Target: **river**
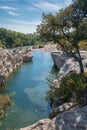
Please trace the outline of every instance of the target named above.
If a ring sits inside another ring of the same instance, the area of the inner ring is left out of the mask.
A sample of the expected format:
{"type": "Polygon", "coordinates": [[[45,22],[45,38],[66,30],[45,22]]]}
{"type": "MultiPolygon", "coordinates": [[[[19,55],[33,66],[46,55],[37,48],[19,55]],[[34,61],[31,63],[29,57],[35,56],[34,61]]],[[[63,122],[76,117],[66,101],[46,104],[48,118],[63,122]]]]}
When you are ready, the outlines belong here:
{"type": "Polygon", "coordinates": [[[12,92],[16,93],[15,94],[13,100],[14,102],[12,106],[8,108],[7,112],[6,110],[6,115],[4,119],[1,121],[0,122],[0,130],[15,130],[29,125],[43,118],[49,117],[48,116],[50,109],[50,105],[48,101],[46,99],[46,93],[49,89],[49,85],[46,79],[52,77],[54,77],[55,78],[57,73],[53,67],[53,61],[52,61],[50,53],[46,52],[39,51],[35,50],[37,51],[33,51],[34,56],[32,62],[22,64],[9,78],[6,83],[8,89],[4,92],[8,94],[12,92]]]}

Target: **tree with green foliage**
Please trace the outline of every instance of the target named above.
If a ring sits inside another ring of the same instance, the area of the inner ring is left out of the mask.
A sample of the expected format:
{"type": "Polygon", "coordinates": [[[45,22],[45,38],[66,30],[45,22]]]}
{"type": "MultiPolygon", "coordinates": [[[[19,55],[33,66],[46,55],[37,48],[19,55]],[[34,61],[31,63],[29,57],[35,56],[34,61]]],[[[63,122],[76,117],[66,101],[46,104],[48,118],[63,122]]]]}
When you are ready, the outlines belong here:
{"type": "Polygon", "coordinates": [[[48,14],[43,13],[42,17],[43,17],[42,23],[39,25],[38,25],[37,29],[37,33],[39,33],[41,37],[42,40],[43,38],[43,41],[54,41],[55,43],[55,36],[56,30],[56,26],[54,26],[55,22],[55,18],[53,14],[50,13],[48,14]]]}
{"type": "Polygon", "coordinates": [[[0,47],[6,48],[10,48],[23,46],[34,45],[36,41],[41,40],[38,38],[40,37],[35,34],[26,34],[14,31],[8,30],[4,28],[0,28],[0,47]]]}
{"type": "Polygon", "coordinates": [[[87,39],[87,8],[87,4],[86,0],[74,0],[73,3],[64,9],[62,9],[57,13],[55,15],[49,14],[45,14],[43,15],[43,19],[41,25],[37,28],[37,32],[39,32],[42,38],[43,36],[47,41],[49,40],[53,40],[54,42],[59,44],[61,49],[62,50],[67,53],[69,53],[69,55],[73,57],[78,61],[80,68],[80,73],[83,73],[84,71],[84,69],[81,56],[80,53],[79,43],[82,39],[83,40],[87,39]]]}

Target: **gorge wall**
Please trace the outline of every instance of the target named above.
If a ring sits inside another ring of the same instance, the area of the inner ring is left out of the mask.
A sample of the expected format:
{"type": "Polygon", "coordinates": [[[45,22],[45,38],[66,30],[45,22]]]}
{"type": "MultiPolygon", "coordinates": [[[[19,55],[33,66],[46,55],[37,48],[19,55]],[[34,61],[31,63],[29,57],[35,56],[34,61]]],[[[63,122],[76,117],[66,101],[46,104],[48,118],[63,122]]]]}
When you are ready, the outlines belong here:
{"type": "Polygon", "coordinates": [[[0,48],[0,85],[3,85],[4,84],[4,80],[19,66],[24,62],[27,62],[32,60],[33,55],[30,48],[28,47],[22,47],[24,48],[19,48],[11,49],[7,50],[9,49],[4,49],[0,48]]]}
{"type": "MultiPolygon", "coordinates": [[[[79,65],[79,63],[72,57],[69,56],[71,55],[61,52],[63,51],[60,51],[56,52],[52,52],[51,55],[55,65],[59,68],[58,78],[62,78],[64,76],[69,73],[69,72],[75,70],[78,74],[80,72],[79,65]]],[[[84,68],[84,71],[87,72],[87,51],[81,51],[80,53],[81,55],[84,68]]]]}

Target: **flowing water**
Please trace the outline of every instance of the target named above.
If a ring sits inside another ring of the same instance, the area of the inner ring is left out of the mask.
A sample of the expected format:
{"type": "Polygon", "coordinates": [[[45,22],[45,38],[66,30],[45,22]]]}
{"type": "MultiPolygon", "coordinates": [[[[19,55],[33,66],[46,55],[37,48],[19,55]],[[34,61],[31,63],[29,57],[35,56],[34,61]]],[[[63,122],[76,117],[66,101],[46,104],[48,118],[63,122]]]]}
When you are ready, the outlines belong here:
{"type": "Polygon", "coordinates": [[[14,100],[14,104],[10,107],[8,109],[6,112],[6,116],[5,117],[0,123],[0,130],[15,130],[29,125],[43,118],[49,117],[48,116],[50,109],[50,105],[48,101],[46,99],[46,93],[49,89],[49,86],[47,81],[46,78],[50,78],[52,75],[55,79],[56,75],[56,73],[54,68],[53,67],[53,62],[51,58],[50,53],[46,52],[38,51],[33,51],[34,56],[32,62],[22,64],[9,78],[6,83],[8,89],[4,92],[8,94],[12,92],[15,92],[15,95],[13,99],[14,100]]]}

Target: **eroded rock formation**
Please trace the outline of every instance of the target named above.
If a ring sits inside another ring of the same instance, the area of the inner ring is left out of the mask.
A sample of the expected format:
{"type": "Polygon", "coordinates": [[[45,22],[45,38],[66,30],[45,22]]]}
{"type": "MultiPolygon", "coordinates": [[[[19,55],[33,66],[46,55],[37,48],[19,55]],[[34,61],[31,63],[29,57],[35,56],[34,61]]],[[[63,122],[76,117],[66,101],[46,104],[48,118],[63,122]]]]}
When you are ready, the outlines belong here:
{"type": "Polygon", "coordinates": [[[4,79],[8,77],[14,70],[24,62],[27,62],[32,60],[32,56],[33,56],[30,48],[23,48],[19,49],[21,48],[17,48],[15,49],[10,50],[4,49],[0,49],[0,85],[3,85],[4,83],[4,79]]]}
{"type": "MultiPolygon", "coordinates": [[[[59,74],[58,72],[58,77],[61,78],[70,72],[70,71],[75,70],[76,72],[80,72],[79,67],[79,63],[73,58],[69,56],[71,55],[63,53],[62,51],[57,51],[59,52],[52,52],[51,55],[55,65],[60,69],[59,74]]],[[[81,51],[81,55],[83,60],[82,59],[84,67],[86,73],[87,71],[87,51],[81,51]]]]}

